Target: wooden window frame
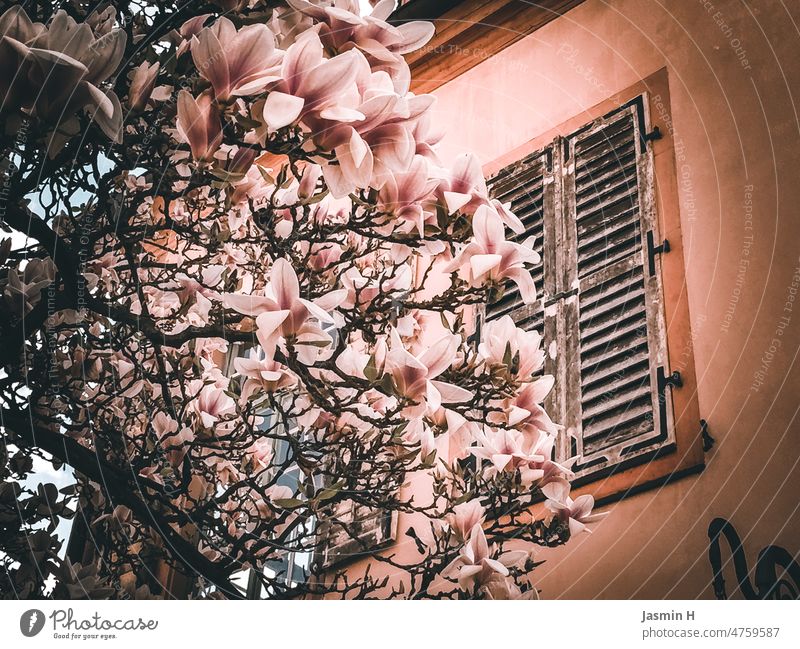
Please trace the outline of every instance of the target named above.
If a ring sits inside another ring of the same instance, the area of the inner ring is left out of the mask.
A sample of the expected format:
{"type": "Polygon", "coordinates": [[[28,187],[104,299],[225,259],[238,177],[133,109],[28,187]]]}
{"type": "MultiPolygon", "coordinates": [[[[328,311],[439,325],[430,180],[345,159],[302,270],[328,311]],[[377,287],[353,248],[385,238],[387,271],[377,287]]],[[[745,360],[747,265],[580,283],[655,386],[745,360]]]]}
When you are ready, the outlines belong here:
{"type": "MultiPolygon", "coordinates": [[[[647,191],[652,191],[655,213],[652,217],[659,240],[669,239],[670,252],[657,257],[663,306],[666,349],[665,367],[680,371],[683,387],[670,389],[671,408],[667,408],[670,431],[674,438],[672,447],[630,466],[623,462],[604,471],[577,477],[573,496],[590,494],[602,505],[701,471],[704,467],[704,458],[687,292],[686,288],[672,120],[670,110],[669,82],[666,67],[656,72],[606,100],[579,114],[484,166],[484,172],[488,177],[546,147],[559,137],[566,137],[643,94],[645,114],[649,116],[649,130],[658,125],[662,137],[650,141],[653,179],[647,191]]],[[[557,313],[555,318],[546,316],[545,327],[559,326],[557,313]]],[[[560,395],[555,393],[547,406],[557,406],[560,395]]],[[[556,240],[562,245],[563,232],[556,240]]]]}

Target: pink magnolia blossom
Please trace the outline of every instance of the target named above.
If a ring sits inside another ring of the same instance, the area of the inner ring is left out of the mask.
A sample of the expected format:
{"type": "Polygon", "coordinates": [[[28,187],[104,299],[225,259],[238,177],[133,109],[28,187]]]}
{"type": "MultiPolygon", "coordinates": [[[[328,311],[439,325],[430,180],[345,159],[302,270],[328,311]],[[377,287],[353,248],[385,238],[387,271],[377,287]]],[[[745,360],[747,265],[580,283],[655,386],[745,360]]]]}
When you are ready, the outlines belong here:
{"type": "Polygon", "coordinates": [[[267,85],[280,79],[279,71],[282,55],[280,51],[275,49],[274,35],[265,24],[254,24],[246,26],[237,31],[233,23],[225,17],[221,17],[209,27],[204,28],[192,37],[191,54],[198,72],[211,83],[216,100],[226,101],[235,96],[252,95],[263,91],[267,85]]]}
{"type": "Polygon", "coordinates": [[[229,460],[216,454],[205,456],[204,460],[206,465],[215,472],[217,479],[222,486],[233,484],[242,480],[242,472],[229,460]]]}
{"type": "Polygon", "coordinates": [[[504,234],[504,226],[496,211],[486,205],[480,205],[473,216],[473,239],[455,259],[445,266],[446,272],[462,269],[473,286],[481,286],[489,282],[499,282],[505,279],[510,279],[516,283],[525,304],[530,304],[536,300],[536,291],[533,280],[525,265],[539,263],[540,256],[529,246],[507,241],[504,234]]]}
{"type": "MultiPolygon", "coordinates": [[[[429,95],[415,96],[409,93],[405,95],[397,94],[387,74],[370,70],[365,59],[358,57],[356,83],[359,95],[359,102],[356,109],[364,118],[346,123],[332,124],[323,123],[309,124],[315,129],[315,142],[324,149],[335,151],[338,164],[325,166],[323,172],[334,196],[344,196],[357,188],[374,187],[380,189],[393,174],[402,174],[409,170],[419,145],[414,138],[414,125],[433,103],[435,99],[429,95]]],[[[418,175],[423,171],[418,165],[411,173],[418,175]]],[[[434,188],[439,181],[431,181],[429,190],[434,188]]]]}
{"type": "Polygon", "coordinates": [[[362,310],[366,309],[379,294],[390,295],[394,293],[401,293],[406,291],[410,288],[412,281],[412,275],[408,266],[403,266],[390,277],[380,274],[374,277],[366,277],[355,267],[348,268],[341,278],[341,283],[345,291],[341,306],[348,309],[357,307],[362,310]]]}
{"type": "Polygon", "coordinates": [[[242,390],[241,397],[243,404],[254,394],[265,392],[274,392],[281,389],[293,386],[296,382],[296,378],[282,364],[267,358],[260,358],[256,351],[251,351],[248,358],[237,357],[234,361],[234,367],[239,375],[246,377],[242,390]]]}
{"type": "Polygon", "coordinates": [[[465,459],[470,456],[470,447],[474,439],[478,425],[474,422],[468,420],[461,414],[450,408],[441,407],[430,415],[430,420],[445,431],[438,434],[435,439],[437,465],[436,470],[442,474],[440,465],[444,465],[445,473],[452,467],[457,460],[465,459]]]}
{"type": "Polygon", "coordinates": [[[531,449],[526,443],[525,437],[520,431],[505,429],[492,430],[487,428],[483,431],[479,431],[476,436],[478,445],[471,450],[476,457],[490,461],[495,471],[500,472],[512,472],[518,469],[527,469],[532,464],[542,464],[547,458],[537,451],[541,449],[531,449]]]}
{"type": "Polygon", "coordinates": [[[94,32],[89,23],[79,24],[63,10],[57,11],[47,26],[31,21],[20,5],[9,8],[0,18],[0,92],[3,96],[1,109],[22,108],[47,121],[57,122],[70,116],[78,109],[84,107],[111,140],[119,141],[122,118],[121,106],[115,94],[100,87],[116,70],[123,58],[127,34],[121,29],[94,32]]]}
{"type": "Polygon", "coordinates": [[[176,58],[179,58],[189,51],[192,43],[192,38],[198,34],[203,29],[206,22],[212,15],[210,14],[201,14],[190,18],[184,22],[178,30],[174,30],[167,36],[168,40],[176,46],[176,58]]]}
{"type": "Polygon", "coordinates": [[[480,206],[486,203],[488,195],[487,185],[477,157],[473,154],[461,154],[452,165],[449,178],[441,184],[438,190],[441,194],[449,214],[453,214],[459,211],[471,214],[480,206]]]}
{"type": "Polygon", "coordinates": [[[252,456],[261,467],[266,469],[270,468],[272,460],[274,456],[274,442],[267,438],[258,438],[249,449],[252,456]]]}
{"type": "Polygon", "coordinates": [[[423,201],[428,198],[435,187],[436,181],[430,178],[427,162],[422,156],[415,156],[407,171],[391,172],[387,175],[384,185],[379,191],[378,200],[383,209],[401,221],[406,221],[418,231],[420,235],[424,235],[424,227],[426,223],[435,218],[435,210],[426,210],[423,201]]]}
{"type": "Polygon", "coordinates": [[[508,399],[506,403],[506,410],[501,420],[507,425],[523,432],[528,439],[536,438],[540,433],[552,435],[556,433],[559,428],[551,419],[541,404],[552,388],[554,383],[554,378],[550,375],[541,377],[532,383],[524,385],[514,398],[508,399]]]}
{"type": "Polygon", "coordinates": [[[605,514],[591,514],[594,504],[594,498],[588,494],[581,495],[573,501],[569,495],[570,487],[569,483],[563,479],[559,479],[550,482],[541,488],[547,499],[544,504],[557,516],[563,521],[568,521],[570,534],[574,535],[584,531],[590,532],[586,524],[596,521],[605,516],[605,514]]]}
{"type": "Polygon", "coordinates": [[[459,338],[451,334],[443,336],[416,357],[407,351],[396,330],[392,329],[390,350],[386,358],[385,371],[391,375],[397,393],[415,403],[409,410],[410,416],[418,416],[428,409],[435,411],[444,402],[467,400],[472,396],[466,390],[444,382],[433,380],[450,366],[459,342],[459,338]]]}
{"type": "Polygon", "coordinates": [[[433,37],[434,29],[430,22],[413,21],[397,26],[388,24],[386,20],[394,8],[394,1],[388,0],[377,3],[371,14],[363,17],[359,15],[359,6],[357,2],[338,2],[333,6],[319,6],[306,0],[288,0],[291,6],[317,20],[320,25],[320,36],[326,45],[338,51],[348,48],[358,48],[367,56],[373,69],[384,71],[390,74],[399,91],[406,91],[410,78],[410,73],[402,55],[420,48],[433,37]]]}
{"type": "Polygon", "coordinates": [[[256,317],[257,337],[268,359],[272,359],[280,337],[292,337],[298,346],[303,361],[309,363],[316,359],[318,349],[330,343],[330,336],[318,326],[308,321],[312,317],[323,323],[334,323],[328,312],[338,306],[345,297],[345,291],[339,290],[328,293],[314,300],[307,300],[300,297],[299,282],[293,267],[286,259],[279,258],[273,264],[268,285],[264,296],[236,294],[226,294],[223,299],[224,305],[246,315],[256,317]]]}
{"type": "Polygon", "coordinates": [[[446,515],[446,520],[456,535],[456,538],[460,541],[466,541],[470,533],[476,525],[483,525],[486,515],[485,509],[481,504],[479,499],[476,498],[471,500],[457,505],[453,507],[453,513],[446,515]]]}
{"type": "Polygon", "coordinates": [[[443,576],[456,579],[461,590],[468,591],[487,583],[499,576],[504,577],[509,575],[509,567],[518,564],[520,560],[528,556],[528,552],[520,551],[506,552],[495,558],[496,550],[494,546],[489,546],[484,532],[480,524],[476,524],[472,529],[468,539],[458,556],[443,572],[443,576]]]}
{"type": "Polygon", "coordinates": [[[235,412],[235,404],[232,398],[220,387],[212,384],[203,386],[193,403],[197,414],[202,424],[206,428],[211,428],[219,421],[223,418],[235,412]]]}
{"type": "Polygon", "coordinates": [[[352,128],[348,130],[349,136],[346,142],[334,148],[339,165],[328,165],[323,168],[323,174],[333,196],[339,198],[346,196],[358,188],[367,188],[373,176],[374,168],[374,154],[368,143],[360,136],[356,130],[352,128]]]}
{"type": "Polygon", "coordinates": [[[55,267],[51,259],[30,259],[22,271],[13,269],[9,270],[3,290],[3,298],[12,311],[19,316],[25,316],[40,302],[43,289],[50,285],[55,277],[55,267]]]}
{"type": "Polygon", "coordinates": [[[512,213],[508,207],[495,199],[489,199],[487,185],[477,157],[472,153],[460,155],[453,164],[448,177],[442,181],[437,191],[441,195],[449,214],[453,214],[459,211],[466,214],[474,214],[479,207],[484,206],[490,207],[499,214],[501,221],[518,234],[524,232],[524,224],[512,213]]]}
{"type": "MultiPolygon", "coordinates": [[[[541,347],[542,336],[536,331],[518,328],[511,317],[507,315],[501,318],[489,321],[483,327],[478,352],[490,368],[504,368],[508,374],[523,381],[529,381],[531,376],[541,368],[545,359],[545,354],[541,347]]],[[[548,392],[547,383],[541,383],[537,386],[539,391],[534,396],[540,396],[539,392],[544,391],[541,401],[548,392]]]]}
{"type": "Polygon", "coordinates": [[[487,600],[528,600],[539,599],[539,594],[535,587],[523,592],[520,587],[508,578],[501,577],[497,577],[489,580],[481,587],[480,591],[487,600]]]}
{"type": "Polygon", "coordinates": [[[134,70],[131,81],[128,98],[128,105],[132,111],[142,111],[146,106],[151,97],[160,68],[160,62],[152,63],[144,62],[134,70]]]}
{"type": "Polygon", "coordinates": [[[323,46],[316,31],[310,30],[302,34],[287,50],[284,57],[280,75],[281,79],[268,94],[263,111],[264,120],[271,130],[276,130],[302,119],[314,119],[348,121],[363,119],[364,115],[354,109],[358,101],[358,93],[354,83],[357,72],[358,56],[357,52],[349,52],[329,58],[323,57],[323,46]]]}
{"type": "Polygon", "coordinates": [[[218,111],[214,106],[209,93],[203,93],[195,99],[187,90],[181,90],[178,95],[177,108],[177,131],[180,141],[189,144],[193,158],[200,162],[208,162],[212,160],[215,153],[221,144],[223,135],[218,111]]]}
{"type": "Polygon", "coordinates": [[[218,299],[218,293],[212,287],[218,285],[225,267],[219,265],[204,267],[201,272],[201,282],[183,273],[177,273],[176,280],[181,284],[177,294],[183,307],[189,307],[186,311],[186,320],[188,325],[195,326],[202,326],[207,324],[209,320],[209,312],[212,306],[212,299],[218,299]]]}
{"type": "Polygon", "coordinates": [[[179,466],[187,451],[186,446],[195,439],[195,435],[191,428],[187,427],[181,427],[179,431],[179,424],[170,416],[163,412],[157,412],[152,421],[152,426],[158,440],[164,450],[166,451],[168,459],[173,466],[179,466]]]}

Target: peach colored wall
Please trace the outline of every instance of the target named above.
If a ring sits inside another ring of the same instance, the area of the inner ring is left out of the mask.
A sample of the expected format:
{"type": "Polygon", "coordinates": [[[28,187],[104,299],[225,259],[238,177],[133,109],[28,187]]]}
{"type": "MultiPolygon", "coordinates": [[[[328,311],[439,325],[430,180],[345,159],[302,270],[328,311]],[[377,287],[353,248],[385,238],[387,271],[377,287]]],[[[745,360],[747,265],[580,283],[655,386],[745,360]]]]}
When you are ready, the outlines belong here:
{"type": "MultiPolygon", "coordinates": [[[[669,73],[676,150],[683,146],[678,166],[686,274],[698,377],[700,410],[717,442],[702,473],[606,507],[609,515],[594,533],[558,550],[539,553],[546,561],[535,580],[545,597],[613,598],[712,597],[707,532],[709,520],[719,515],[733,522],[744,541],[751,569],[759,550],[773,542],[795,553],[800,552],[798,395],[800,391],[800,303],[785,311],[800,256],[800,177],[800,126],[798,122],[800,4],[763,0],[749,9],[737,0],[686,0],[664,3],[654,0],[588,1],[436,91],[438,121],[448,132],[441,146],[445,161],[464,150],[473,150],[486,164],[666,66],[669,73]],[[745,213],[746,186],[752,185],[752,229],[745,213]],[[754,377],[764,359],[769,361],[760,386],[754,377]],[[737,282],[742,258],[750,263],[737,282]],[[773,338],[780,344],[768,360],[773,338]]],[[[729,591],[734,581],[730,569],[726,574],[729,591]]],[[[723,559],[731,556],[723,543],[723,559]]]]}

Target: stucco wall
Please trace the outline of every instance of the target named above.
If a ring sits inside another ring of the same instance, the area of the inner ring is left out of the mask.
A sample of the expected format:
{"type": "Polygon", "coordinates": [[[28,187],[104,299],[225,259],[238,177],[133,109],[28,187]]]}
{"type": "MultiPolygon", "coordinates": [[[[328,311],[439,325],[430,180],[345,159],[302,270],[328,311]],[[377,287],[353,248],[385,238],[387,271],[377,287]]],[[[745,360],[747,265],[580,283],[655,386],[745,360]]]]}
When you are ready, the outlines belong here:
{"type": "MultiPolygon", "coordinates": [[[[800,85],[800,4],[762,0],[750,8],[737,0],[688,0],[666,3],[655,0],[588,1],[437,90],[437,118],[448,133],[441,145],[445,161],[465,150],[473,150],[488,166],[508,152],[666,66],[669,74],[679,187],[680,213],[701,412],[717,442],[702,473],[607,506],[608,516],[593,532],[561,549],[539,553],[547,562],[539,568],[536,582],[545,597],[613,598],[712,597],[707,531],[709,522],[719,515],[733,522],[742,538],[751,570],[760,549],[773,542],[795,553],[800,552],[798,395],[800,391],[800,303],[787,305],[800,264],[800,126],[797,102],[800,85]]],[[[727,569],[727,583],[733,585],[732,569],[727,569]]]]}

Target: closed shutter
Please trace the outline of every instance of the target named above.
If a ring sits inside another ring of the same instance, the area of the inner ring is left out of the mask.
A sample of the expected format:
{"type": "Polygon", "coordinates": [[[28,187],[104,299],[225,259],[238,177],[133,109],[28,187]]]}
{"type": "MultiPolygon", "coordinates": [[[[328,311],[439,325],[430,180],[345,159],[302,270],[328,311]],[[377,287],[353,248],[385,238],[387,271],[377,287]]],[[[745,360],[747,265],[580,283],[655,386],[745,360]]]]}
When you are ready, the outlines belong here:
{"type": "Polygon", "coordinates": [[[579,477],[618,468],[657,452],[663,452],[673,444],[670,397],[664,380],[666,359],[665,331],[658,263],[648,249],[657,238],[654,204],[652,160],[646,138],[646,118],[642,96],[563,139],[564,232],[561,319],[565,357],[560,365],[565,398],[561,415],[568,432],[562,454],[579,459],[573,467],[579,477]]]}

